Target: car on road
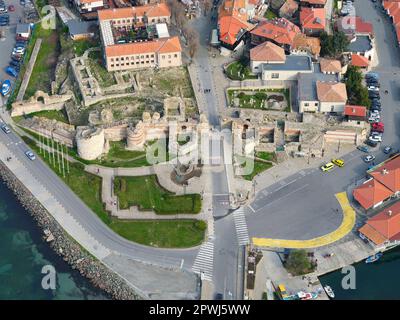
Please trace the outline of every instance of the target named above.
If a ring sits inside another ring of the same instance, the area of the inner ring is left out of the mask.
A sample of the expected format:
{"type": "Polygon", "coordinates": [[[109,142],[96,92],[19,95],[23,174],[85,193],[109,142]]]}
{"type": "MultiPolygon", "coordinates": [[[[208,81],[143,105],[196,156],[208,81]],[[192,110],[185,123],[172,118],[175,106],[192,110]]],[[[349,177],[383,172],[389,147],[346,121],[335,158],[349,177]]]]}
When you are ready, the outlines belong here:
{"type": "Polygon", "coordinates": [[[326,172],[332,170],[334,168],[334,164],[331,162],[327,163],[325,165],[321,166],[321,170],[324,172],[326,172]]]}
{"type": "Polygon", "coordinates": [[[11,81],[7,79],[7,80],[4,81],[1,86],[1,92],[2,96],[7,96],[11,91],[11,81]]]}
{"type": "Polygon", "coordinates": [[[3,124],[2,126],[1,124],[1,129],[7,134],[9,134],[11,131],[9,127],[5,124],[3,124]]]}
{"type": "Polygon", "coordinates": [[[340,159],[332,159],[332,160],[331,162],[339,167],[343,167],[344,165],[344,160],[340,159]]]}
{"type": "Polygon", "coordinates": [[[392,151],[392,147],[390,146],[386,146],[383,148],[383,152],[386,154],[388,154],[392,151]]]}
{"type": "Polygon", "coordinates": [[[28,150],[26,152],[25,150],[25,154],[31,161],[32,159],[32,161],[36,159],[36,158],[32,151],[28,150]]]}
{"type": "Polygon", "coordinates": [[[9,65],[6,69],[6,73],[14,77],[17,77],[18,76],[18,72],[15,70],[16,69],[10,66],[9,65]]]}
{"type": "Polygon", "coordinates": [[[363,160],[365,161],[363,162],[369,163],[375,160],[376,157],[373,155],[368,155],[366,156],[365,156],[363,160]]]}
{"type": "Polygon", "coordinates": [[[357,149],[363,152],[364,152],[368,153],[369,151],[369,150],[368,146],[362,145],[358,146],[357,145],[357,149]]]}

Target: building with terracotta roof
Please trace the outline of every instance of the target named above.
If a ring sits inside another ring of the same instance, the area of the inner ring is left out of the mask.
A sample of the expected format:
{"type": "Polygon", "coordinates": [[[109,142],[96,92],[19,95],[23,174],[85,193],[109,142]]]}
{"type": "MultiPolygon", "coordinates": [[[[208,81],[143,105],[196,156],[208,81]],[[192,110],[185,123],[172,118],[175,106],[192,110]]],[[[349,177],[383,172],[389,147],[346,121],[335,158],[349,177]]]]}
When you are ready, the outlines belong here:
{"type": "Polygon", "coordinates": [[[267,41],[255,47],[250,50],[250,67],[253,73],[259,73],[259,68],[261,64],[266,63],[283,63],[286,61],[286,57],[284,49],[271,42],[267,41]]]}
{"type": "Polygon", "coordinates": [[[103,10],[98,11],[98,18],[100,22],[105,21],[109,21],[114,28],[127,29],[131,29],[135,27],[147,25],[153,25],[159,23],[165,23],[169,24],[171,15],[169,8],[165,3],[159,3],[135,7],[115,8],[103,10]]]}
{"type": "Polygon", "coordinates": [[[357,54],[352,54],[351,57],[351,65],[364,69],[368,69],[370,65],[370,64],[369,60],[365,57],[357,54]]]}
{"type": "Polygon", "coordinates": [[[326,24],[326,16],[324,8],[318,8],[302,7],[300,14],[300,23],[303,33],[309,35],[313,35],[317,36],[318,35],[325,30],[326,24]]]}
{"type": "Polygon", "coordinates": [[[263,20],[250,32],[251,36],[251,42],[253,45],[257,45],[266,41],[271,41],[278,45],[282,47],[289,53],[292,47],[295,36],[301,32],[298,26],[297,26],[288,20],[284,18],[276,18],[272,20],[263,20]]]}
{"type": "Polygon", "coordinates": [[[102,0],[74,0],[74,2],[77,8],[80,13],[86,13],[96,11],[101,9],[104,8],[104,1],[102,0]]]}
{"type": "Polygon", "coordinates": [[[359,229],[360,237],[368,240],[374,245],[378,247],[385,247],[400,244],[400,202],[398,202],[386,208],[371,218],[359,229]]]}
{"type": "Polygon", "coordinates": [[[112,71],[147,68],[161,68],[182,66],[182,61],[181,54],[182,50],[179,39],[176,35],[175,37],[158,39],[147,41],[122,44],[115,44],[107,46],[104,49],[107,70],[112,71]]]}
{"type": "Polygon", "coordinates": [[[98,11],[101,39],[103,48],[105,64],[108,71],[126,70],[130,69],[175,67],[182,65],[182,48],[178,37],[169,37],[168,32],[161,36],[157,34],[157,26],[161,26],[160,22],[164,23],[164,25],[170,21],[170,11],[164,2],[150,5],[103,10],[98,11]],[[134,34],[144,34],[144,38],[129,38],[129,30],[133,30],[138,31],[134,34]],[[155,26],[154,33],[150,38],[147,30],[147,26],[155,26]]]}
{"type": "Polygon", "coordinates": [[[339,74],[342,72],[342,68],[341,63],[339,60],[323,58],[320,59],[320,64],[321,72],[327,74],[339,74]]]}
{"type": "Polygon", "coordinates": [[[385,9],[387,14],[391,17],[394,30],[395,30],[398,43],[399,45],[400,43],[400,1],[396,0],[385,0],[382,2],[384,9],[385,9]]]}
{"type": "Polygon", "coordinates": [[[367,210],[371,208],[376,208],[391,197],[396,196],[400,193],[400,155],[396,155],[374,167],[366,173],[371,178],[362,185],[353,190],[353,196],[364,209],[367,210]]]}
{"type": "Polygon", "coordinates": [[[316,37],[310,37],[302,33],[299,33],[294,37],[292,45],[290,52],[292,54],[307,54],[311,56],[314,60],[318,59],[321,49],[320,39],[316,37]]]}
{"type": "Polygon", "coordinates": [[[344,109],[344,110],[343,114],[348,122],[352,122],[353,124],[360,125],[367,120],[367,109],[365,106],[347,105],[346,105],[344,109]]]}
{"type": "Polygon", "coordinates": [[[307,7],[320,8],[324,8],[327,1],[328,0],[300,0],[300,3],[302,7],[307,7]]]}
{"type": "Polygon", "coordinates": [[[338,18],[335,23],[335,28],[339,31],[344,32],[349,38],[353,38],[357,35],[367,35],[371,37],[375,36],[374,35],[373,30],[373,24],[369,22],[365,22],[361,17],[355,16],[348,16],[350,15],[338,18]]]}
{"type": "Polygon", "coordinates": [[[346,104],[347,100],[347,93],[345,84],[340,82],[331,82],[317,81],[316,84],[317,96],[320,104],[319,111],[325,113],[333,112],[342,113],[346,104]]]}
{"type": "Polygon", "coordinates": [[[246,7],[247,3],[247,0],[226,0],[219,6],[218,19],[218,27],[219,39],[222,46],[230,50],[234,50],[242,41],[242,37],[246,34],[247,31],[254,27],[252,24],[248,23],[248,16],[246,7]]]}

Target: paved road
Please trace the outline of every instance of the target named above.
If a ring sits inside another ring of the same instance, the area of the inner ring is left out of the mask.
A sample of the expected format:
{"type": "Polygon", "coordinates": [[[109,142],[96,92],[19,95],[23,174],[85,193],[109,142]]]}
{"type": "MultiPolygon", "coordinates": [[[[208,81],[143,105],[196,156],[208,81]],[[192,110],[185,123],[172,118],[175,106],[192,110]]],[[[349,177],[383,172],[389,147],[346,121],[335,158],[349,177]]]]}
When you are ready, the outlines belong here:
{"type": "Polygon", "coordinates": [[[45,163],[39,159],[31,161],[23,154],[28,148],[25,144],[16,134],[12,133],[7,135],[2,132],[0,134],[0,142],[5,144],[8,148],[23,164],[41,184],[47,187],[48,191],[52,194],[53,198],[58,200],[61,204],[84,228],[89,234],[110,250],[138,261],[146,262],[167,267],[181,267],[190,270],[198,249],[194,248],[185,250],[174,250],[153,248],[133,243],[119,236],[110,229],[85,205],[53,171],[49,169],[45,163]]]}
{"type": "MultiPolygon", "coordinates": [[[[247,209],[246,219],[250,236],[286,239],[308,239],[322,235],[332,231],[340,225],[341,217],[335,211],[340,207],[334,195],[363,178],[368,165],[363,162],[362,158],[365,154],[356,150],[343,157],[346,163],[344,168],[336,168],[331,172],[323,173],[317,168],[302,171],[287,178],[259,192],[255,200],[247,209]]],[[[383,107],[382,118],[385,124],[385,131],[382,146],[392,145],[395,149],[399,148],[399,130],[396,124],[400,123],[400,58],[398,49],[391,24],[385,14],[380,9],[375,9],[372,2],[357,0],[355,3],[358,15],[373,23],[376,36],[376,47],[380,62],[375,71],[380,74],[381,92],[389,89],[389,95],[381,94],[383,107]],[[385,23],[379,22],[379,18],[385,23]]],[[[377,157],[375,164],[387,158],[379,146],[373,153],[377,157]]]]}

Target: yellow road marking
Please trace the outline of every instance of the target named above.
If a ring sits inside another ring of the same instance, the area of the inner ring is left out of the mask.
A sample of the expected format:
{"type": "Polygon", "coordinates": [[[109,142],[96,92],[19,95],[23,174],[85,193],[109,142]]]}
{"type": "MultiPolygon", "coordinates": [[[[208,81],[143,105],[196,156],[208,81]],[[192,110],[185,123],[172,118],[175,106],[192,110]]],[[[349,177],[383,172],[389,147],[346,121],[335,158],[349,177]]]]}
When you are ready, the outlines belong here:
{"type": "Polygon", "coordinates": [[[355,224],[356,218],[355,212],[351,206],[347,197],[346,192],[342,192],[335,195],[342,209],[343,213],[343,219],[341,225],[335,230],[330,233],[323,236],[311,239],[305,240],[288,240],[280,239],[258,238],[253,237],[252,241],[255,246],[263,247],[286,248],[296,248],[300,249],[313,248],[327,245],[335,242],[341,239],[349,233],[353,228],[355,224]]]}

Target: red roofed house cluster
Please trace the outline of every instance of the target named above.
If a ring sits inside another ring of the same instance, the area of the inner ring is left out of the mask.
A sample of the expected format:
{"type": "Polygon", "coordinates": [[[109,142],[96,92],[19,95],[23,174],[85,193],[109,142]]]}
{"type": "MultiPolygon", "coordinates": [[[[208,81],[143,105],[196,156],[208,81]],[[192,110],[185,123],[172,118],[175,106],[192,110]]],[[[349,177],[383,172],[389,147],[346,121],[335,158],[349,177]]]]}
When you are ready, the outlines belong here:
{"type": "Polygon", "coordinates": [[[160,68],[182,66],[182,60],[181,54],[182,50],[179,38],[178,36],[170,37],[168,31],[167,25],[170,21],[171,12],[165,3],[158,3],[149,5],[133,7],[107,9],[98,11],[98,15],[105,62],[108,71],[112,71],[156,67],[160,68]],[[157,35],[145,39],[141,38],[127,41],[124,39],[131,33],[128,31],[133,29],[138,30],[147,35],[147,27],[151,25],[155,27],[157,35]],[[124,37],[118,38],[119,33],[124,37]]]}
{"type": "Polygon", "coordinates": [[[400,192],[400,155],[396,155],[380,164],[368,172],[370,179],[358,187],[353,190],[354,199],[366,210],[380,206],[385,201],[396,195],[400,192]]]}

